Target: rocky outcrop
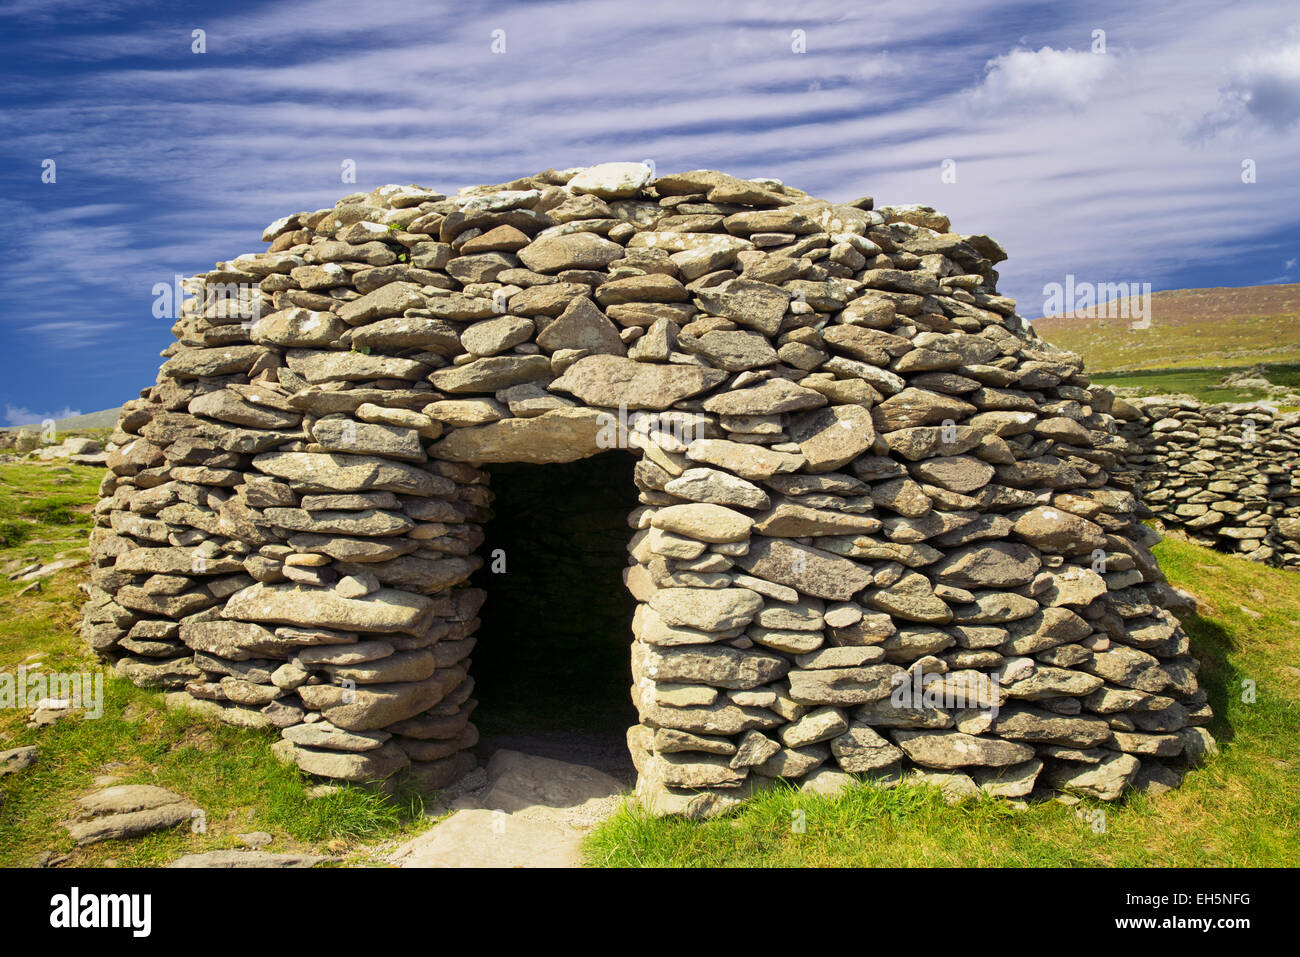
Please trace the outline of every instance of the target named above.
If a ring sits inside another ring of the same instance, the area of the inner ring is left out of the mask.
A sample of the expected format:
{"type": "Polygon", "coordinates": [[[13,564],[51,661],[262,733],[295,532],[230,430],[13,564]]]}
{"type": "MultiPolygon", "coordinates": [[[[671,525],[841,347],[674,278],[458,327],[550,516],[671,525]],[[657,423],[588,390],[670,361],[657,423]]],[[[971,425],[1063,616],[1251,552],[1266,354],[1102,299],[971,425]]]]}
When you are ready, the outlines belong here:
{"type": "Polygon", "coordinates": [[[10,450],[22,453],[29,453],[29,457],[41,461],[67,461],[73,464],[102,467],[107,463],[108,455],[101,443],[93,439],[79,436],[67,436],[58,444],[48,444],[53,441],[45,439],[45,431],[27,428],[0,429],[0,453],[10,450]]]}
{"type": "Polygon", "coordinates": [[[168,699],[238,724],[281,729],[276,753],[316,775],[363,782],[402,773],[439,788],[473,767],[471,648],[485,594],[468,583],[478,566],[493,462],[573,462],[618,446],[638,453],[626,583],[637,602],[631,672],[639,723],[627,735],[644,802],[657,810],[705,814],[781,777],[831,789],[859,773],[896,781],[905,770],[955,793],[1025,794],[1045,783],[1114,797],[1146,767],[1173,761],[1211,715],[1144,526],[1136,497],[1112,478],[1125,450],[1106,391],[1092,389],[1079,358],[1038,341],[995,287],[1002,248],[987,236],[957,234],[933,208],[827,203],[780,183],[699,170],[656,179],[636,163],[541,174],[448,197],[421,188],[388,186],[271,224],[265,251],[238,257],[197,278],[156,384],[123,409],[97,510],[85,640],[136,682],[170,689],[168,699]]]}
{"type": "Polygon", "coordinates": [[[64,825],[77,845],[95,844],[106,840],[129,838],[176,826],[201,814],[197,806],[171,791],[151,785],[114,785],[77,798],[78,809],[77,819],[64,825]]]}

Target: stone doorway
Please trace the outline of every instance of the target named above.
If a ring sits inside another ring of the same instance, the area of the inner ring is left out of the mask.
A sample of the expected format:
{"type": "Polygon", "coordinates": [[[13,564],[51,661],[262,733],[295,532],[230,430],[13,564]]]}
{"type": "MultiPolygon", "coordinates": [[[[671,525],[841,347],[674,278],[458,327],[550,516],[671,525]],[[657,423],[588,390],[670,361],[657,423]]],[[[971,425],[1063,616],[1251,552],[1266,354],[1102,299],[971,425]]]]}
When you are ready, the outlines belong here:
{"type": "Polygon", "coordinates": [[[486,592],[471,671],[479,704],[474,719],[480,733],[478,756],[485,761],[501,747],[592,766],[630,782],[635,773],[626,746],[626,731],[638,718],[629,696],[631,625],[636,603],[621,579],[627,561],[628,515],[637,505],[633,456],[619,449],[577,462],[545,465],[501,464],[490,466],[493,517],[483,525],[482,566],[470,582],[486,592]]]}

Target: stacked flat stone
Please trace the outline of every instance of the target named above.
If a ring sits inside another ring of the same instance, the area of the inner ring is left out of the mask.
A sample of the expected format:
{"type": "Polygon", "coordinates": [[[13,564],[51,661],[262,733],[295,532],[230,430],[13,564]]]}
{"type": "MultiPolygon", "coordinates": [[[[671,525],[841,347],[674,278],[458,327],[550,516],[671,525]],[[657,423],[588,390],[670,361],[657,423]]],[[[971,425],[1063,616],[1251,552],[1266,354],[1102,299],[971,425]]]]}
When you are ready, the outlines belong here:
{"type": "Polygon", "coordinates": [[[492,462],[575,462],[617,444],[640,453],[626,583],[636,600],[631,678],[640,721],[627,735],[644,803],[657,810],[707,814],[781,778],[824,790],[868,774],[885,783],[916,774],[956,794],[1072,787],[1108,800],[1213,746],[1187,638],[1167,607],[1175,599],[1148,548],[1158,537],[1135,521],[1136,499],[1109,478],[1124,449],[1106,391],[1091,389],[1079,358],[1038,341],[995,287],[1002,248],[985,235],[957,235],[932,207],[826,203],[779,182],[699,170],[655,179],[643,164],[608,164],[464,190],[453,199],[416,187],[388,186],[276,222],[263,235],[270,249],[220,264],[197,281],[250,289],[233,316],[206,307],[184,313],[156,384],[123,410],[93,533],[94,577],[84,636],[123,673],[232,722],[280,727],[282,756],[319,775],[365,781],[406,770],[436,788],[472,766],[470,649],[484,592],[468,586],[489,505],[492,462]]]}
{"type": "Polygon", "coordinates": [[[1123,420],[1121,434],[1133,444],[1125,459],[1128,469],[1116,473],[1117,483],[1135,489],[1160,523],[1199,544],[1250,560],[1300,570],[1300,413],[1281,414],[1264,403],[1206,404],[1187,394],[1116,400],[1114,414],[1123,420]]]}

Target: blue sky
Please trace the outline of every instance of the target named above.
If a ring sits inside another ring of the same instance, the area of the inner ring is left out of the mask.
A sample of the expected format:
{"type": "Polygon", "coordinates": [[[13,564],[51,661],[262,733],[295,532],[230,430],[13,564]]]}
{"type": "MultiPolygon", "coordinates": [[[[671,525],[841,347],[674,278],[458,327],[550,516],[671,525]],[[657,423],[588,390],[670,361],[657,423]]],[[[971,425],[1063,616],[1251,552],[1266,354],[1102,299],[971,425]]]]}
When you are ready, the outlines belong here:
{"type": "Polygon", "coordinates": [[[341,195],[391,182],[424,184],[444,192],[558,168],[618,160],[652,160],[661,172],[710,166],[744,176],[773,176],[831,200],[873,194],[878,205],[917,202],[941,208],[960,232],[988,232],[1008,248],[1001,284],[1027,318],[1039,315],[1049,281],[1150,282],[1155,289],[1300,281],[1300,10],[1292,3],[929,3],[490,2],[466,4],[329,0],[208,4],[117,0],[3,0],[0,4],[0,252],[0,425],[118,405],[153,382],[170,323],[151,316],[152,285],[261,248],[261,228],[283,214],[330,205],[341,195]],[[341,163],[356,162],[357,185],[341,183],[341,163]],[[191,52],[195,29],[206,31],[206,53],[191,52]],[[43,162],[55,162],[55,183],[42,183],[43,162]],[[1245,160],[1255,162],[1256,182],[1241,181],[1245,160]],[[942,179],[945,159],[955,162],[955,182],[942,179]]]}

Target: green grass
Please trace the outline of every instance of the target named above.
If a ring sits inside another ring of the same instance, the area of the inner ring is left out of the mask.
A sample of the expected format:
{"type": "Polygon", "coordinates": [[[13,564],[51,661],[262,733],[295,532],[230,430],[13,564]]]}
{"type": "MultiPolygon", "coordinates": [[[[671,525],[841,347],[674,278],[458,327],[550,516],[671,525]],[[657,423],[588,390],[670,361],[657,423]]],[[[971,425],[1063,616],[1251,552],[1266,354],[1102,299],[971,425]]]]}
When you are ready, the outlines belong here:
{"type": "Polygon", "coordinates": [[[83,545],[92,523],[91,511],[104,470],[82,466],[23,464],[0,465],[0,549],[9,549],[26,543],[30,547],[23,553],[45,559],[62,548],[83,545]]]}
{"type": "MultiPolygon", "coordinates": [[[[1098,373],[1091,376],[1092,381],[1100,386],[1135,387],[1141,390],[1140,395],[1188,393],[1208,403],[1257,401],[1269,397],[1261,390],[1222,387],[1219,382],[1230,370],[1226,368],[1200,369],[1166,369],[1119,373],[1098,373]]],[[[1300,364],[1266,364],[1266,377],[1274,384],[1300,390],[1300,364]]]]}
{"type": "Polygon", "coordinates": [[[96,776],[108,774],[120,779],[115,782],[164,786],[190,799],[202,810],[205,833],[182,827],[132,841],[108,842],[76,851],[73,863],[82,866],[101,866],[111,859],[124,866],[160,865],[189,852],[241,846],[237,834],[265,830],[277,838],[268,850],[307,849],[346,854],[356,841],[398,834],[404,821],[419,815],[423,808],[417,795],[388,797],[374,791],[351,787],[318,799],[307,800],[304,777],[295,769],[281,765],[271,756],[272,733],[237,729],[162,708],[160,697],[119,680],[106,681],[104,714],[95,720],[67,717],[55,725],[14,735],[5,745],[38,744],[39,763],[4,784],[5,805],[0,814],[0,867],[30,864],[41,851],[72,852],[74,847],[60,823],[73,817],[75,796],[94,789],[96,776]]]}
{"type": "MultiPolygon", "coordinates": [[[[26,709],[0,709],[0,750],[35,744],[39,749],[38,762],[29,769],[0,778],[0,866],[31,866],[44,851],[71,855],[68,866],[150,866],[166,863],[185,853],[242,846],[237,834],[265,830],[275,838],[268,851],[307,850],[364,862],[363,845],[411,834],[429,824],[420,796],[403,790],[391,795],[348,785],[334,793],[309,800],[306,792],[315,782],[294,768],[281,765],[270,752],[276,733],[233,728],[202,716],[165,709],[161,694],[112,677],[85,649],[79,635],[80,582],[86,578],[85,567],[56,573],[36,590],[17,596],[27,585],[0,578],[0,671],[14,673],[19,665],[40,662],[47,673],[105,672],[103,715],[91,720],[75,712],[44,728],[27,728],[26,709]],[[191,799],[203,812],[203,833],[183,826],[129,841],[110,841],[77,850],[61,824],[75,815],[75,798],[95,789],[95,778],[111,774],[121,784],[156,784],[191,799]]],[[[89,511],[104,471],[87,467],[21,463],[0,466],[0,520],[22,529],[18,544],[0,546],[0,566],[33,558],[45,560],[84,547],[90,526],[89,511]]]]}
{"type": "Polygon", "coordinates": [[[1223,752],[1188,775],[1180,789],[1152,798],[1133,792],[1112,806],[1087,799],[1075,807],[1047,801],[1020,809],[989,797],[949,807],[933,787],[857,788],[837,797],[808,796],[788,787],[761,793],[734,814],[704,822],[652,817],[629,807],[594,831],[586,845],[588,862],[605,866],[1123,866],[1146,867],[1221,866],[1295,866],[1300,864],[1300,779],[1293,747],[1300,736],[1300,669],[1292,665],[1300,648],[1300,577],[1171,540],[1156,549],[1169,578],[1198,596],[1201,612],[1184,621],[1217,717],[1211,727],[1223,752]],[[1256,702],[1243,702],[1243,681],[1255,681],[1256,702]],[[1104,832],[1096,833],[1090,811],[1104,812],[1104,832]]]}

